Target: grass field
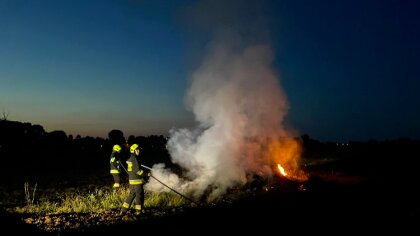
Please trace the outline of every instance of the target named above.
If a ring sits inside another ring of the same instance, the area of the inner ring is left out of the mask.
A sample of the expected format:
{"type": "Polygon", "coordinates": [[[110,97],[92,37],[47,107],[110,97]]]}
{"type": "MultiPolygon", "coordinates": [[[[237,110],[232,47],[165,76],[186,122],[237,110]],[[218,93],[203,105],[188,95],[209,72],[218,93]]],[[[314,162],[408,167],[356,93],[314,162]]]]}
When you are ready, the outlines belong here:
{"type": "Polygon", "coordinates": [[[85,176],[77,180],[65,182],[43,183],[25,182],[19,186],[2,191],[2,223],[16,232],[35,234],[70,235],[88,234],[107,235],[132,232],[171,233],[194,235],[203,234],[248,233],[253,232],[270,234],[274,232],[290,232],[294,233],[315,232],[339,235],[350,233],[379,233],[396,230],[400,233],[409,232],[418,232],[420,210],[419,199],[411,180],[389,177],[379,180],[369,175],[362,175],[358,172],[344,171],[329,161],[324,163],[307,163],[308,180],[298,182],[285,178],[277,177],[273,182],[259,189],[238,189],[230,191],[225,197],[217,202],[194,204],[174,192],[156,194],[146,193],[144,213],[138,216],[131,212],[124,216],[118,214],[122,202],[129,192],[126,185],[117,190],[110,189],[110,176],[85,176]]]}

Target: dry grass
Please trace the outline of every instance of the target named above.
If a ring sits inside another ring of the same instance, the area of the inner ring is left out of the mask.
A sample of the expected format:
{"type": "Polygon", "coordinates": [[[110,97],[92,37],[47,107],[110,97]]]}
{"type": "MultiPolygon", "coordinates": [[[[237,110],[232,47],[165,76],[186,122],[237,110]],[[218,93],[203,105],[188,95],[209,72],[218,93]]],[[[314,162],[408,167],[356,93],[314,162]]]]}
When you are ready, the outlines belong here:
{"type": "MultiPolygon", "coordinates": [[[[73,191],[64,190],[60,192],[51,193],[50,190],[48,195],[43,194],[39,200],[34,203],[9,208],[9,212],[24,214],[47,214],[80,213],[101,213],[113,211],[120,209],[124,200],[129,193],[128,187],[124,186],[118,189],[111,189],[107,187],[99,187],[89,191],[82,189],[72,189],[73,191]]],[[[145,207],[169,208],[182,206],[188,203],[185,199],[178,195],[173,193],[162,193],[158,194],[145,192],[145,207]]]]}

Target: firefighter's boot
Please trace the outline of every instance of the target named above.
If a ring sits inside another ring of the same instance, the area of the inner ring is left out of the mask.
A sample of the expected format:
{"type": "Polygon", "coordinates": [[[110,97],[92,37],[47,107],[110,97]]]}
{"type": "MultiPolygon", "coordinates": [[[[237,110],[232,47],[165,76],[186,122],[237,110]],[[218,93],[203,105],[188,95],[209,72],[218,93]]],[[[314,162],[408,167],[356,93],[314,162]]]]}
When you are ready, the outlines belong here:
{"type": "Polygon", "coordinates": [[[124,202],[122,207],[120,213],[121,216],[126,214],[130,206],[129,204],[124,202]]]}
{"type": "Polygon", "coordinates": [[[135,211],[136,209],[135,215],[137,215],[137,216],[141,214],[142,213],[142,209],[141,205],[135,205],[135,211]]]}

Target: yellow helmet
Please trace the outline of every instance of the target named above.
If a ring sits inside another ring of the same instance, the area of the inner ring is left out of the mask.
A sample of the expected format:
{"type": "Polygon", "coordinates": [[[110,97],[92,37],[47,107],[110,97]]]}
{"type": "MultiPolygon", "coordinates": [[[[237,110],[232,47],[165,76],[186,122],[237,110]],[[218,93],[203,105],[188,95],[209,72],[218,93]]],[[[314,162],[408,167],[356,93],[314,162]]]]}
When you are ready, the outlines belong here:
{"type": "Polygon", "coordinates": [[[139,145],[138,144],[135,144],[131,145],[130,149],[130,153],[135,153],[133,152],[137,149],[139,149],[139,145]]]}
{"type": "Polygon", "coordinates": [[[121,147],[120,145],[114,145],[113,148],[114,151],[119,152],[120,152],[122,148],[121,147]]]}

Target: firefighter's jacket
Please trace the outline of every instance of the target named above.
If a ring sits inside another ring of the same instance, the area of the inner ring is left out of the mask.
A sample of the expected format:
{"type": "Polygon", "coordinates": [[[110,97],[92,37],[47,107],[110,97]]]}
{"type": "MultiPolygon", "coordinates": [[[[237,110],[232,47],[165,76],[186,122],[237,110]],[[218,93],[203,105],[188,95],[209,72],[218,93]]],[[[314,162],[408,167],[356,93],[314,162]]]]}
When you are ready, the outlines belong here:
{"type": "Polygon", "coordinates": [[[140,168],[140,164],[135,154],[131,154],[129,158],[126,162],[127,164],[127,168],[129,180],[129,184],[131,185],[135,185],[142,184],[144,183],[143,172],[145,172],[141,169],[140,168]]]}
{"type": "Polygon", "coordinates": [[[120,153],[117,153],[119,152],[113,150],[111,154],[110,161],[110,173],[113,174],[119,174],[120,172],[120,153]]]}

